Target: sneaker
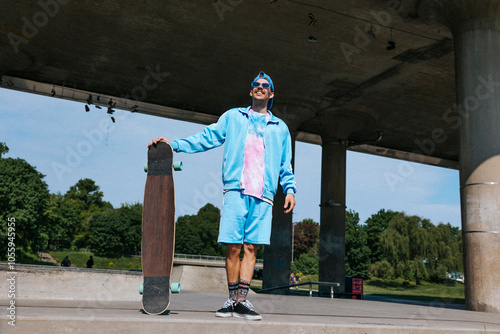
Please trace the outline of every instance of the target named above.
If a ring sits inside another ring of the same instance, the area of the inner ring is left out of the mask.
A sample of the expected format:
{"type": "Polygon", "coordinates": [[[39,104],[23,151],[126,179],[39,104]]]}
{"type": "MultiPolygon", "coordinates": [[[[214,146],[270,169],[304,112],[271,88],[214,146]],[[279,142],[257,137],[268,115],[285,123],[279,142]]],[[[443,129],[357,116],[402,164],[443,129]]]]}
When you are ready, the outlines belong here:
{"type": "Polygon", "coordinates": [[[262,316],[256,312],[255,311],[253,305],[247,300],[240,302],[235,305],[233,311],[233,317],[244,318],[250,320],[261,320],[262,316]]]}
{"type": "Polygon", "coordinates": [[[222,308],[216,311],[215,316],[218,317],[224,317],[224,318],[233,316],[234,305],[235,301],[232,300],[234,299],[229,298],[224,304],[222,308]]]}

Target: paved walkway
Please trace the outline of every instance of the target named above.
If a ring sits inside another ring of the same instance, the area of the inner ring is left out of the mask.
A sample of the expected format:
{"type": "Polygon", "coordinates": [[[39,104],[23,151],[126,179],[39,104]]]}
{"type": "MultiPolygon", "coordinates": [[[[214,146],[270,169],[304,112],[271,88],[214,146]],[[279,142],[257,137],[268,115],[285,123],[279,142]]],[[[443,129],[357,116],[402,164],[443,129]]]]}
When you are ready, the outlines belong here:
{"type": "Polygon", "coordinates": [[[53,263],[57,263],[57,261],[48,253],[41,252],[40,254],[39,252],[40,258],[40,260],[43,262],[53,263]]]}
{"type": "Polygon", "coordinates": [[[500,315],[445,308],[439,301],[432,306],[412,305],[397,303],[366,300],[357,300],[256,294],[251,296],[251,301],[263,316],[263,321],[250,321],[233,318],[223,319],[215,317],[215,310],[221,306],[227,297],[225,293],[198,293],[189,291],[173,295],[169,314],[158,316],[148,316],[141,311],[141,303],[136,301],[120,302],[99,302],[72,300],[16,300],[16,327],[8,326],[8,300],[0,300],[1,310],[0,332],[12,334],[49,333],[121,333],[218,333],[276,334],[307,333],[412,333],[416,334],[451,333],[500,333],[500,315]]]}
{"type": "Polygon", "coordinates": [[[173,295],[169,314],[160,316],[148,316],[141,311],[141,298],[137,291],[143,277],[137,272],[122,272],[72,268],[16,265],[14,270],[5,265],[0,265],[0,277],[13,277],[14,281],[0,280],[0,313],[0,334],[87,333],[117,333],[121,334],[134,333],[215,333],[219,334],[230,333],[258,334],[329,333],[361,334],[374,333],[412,333],[416,334],[453,333],[500,333],[500,315],[465,311],[462,305],[449,305],[437,300],[433,303],[402,302],[397,300],[371,298],[360,300],[260,294],[251,293],[250,299],[257,311],[263,315],[263,321],[248,321],[235,318],[223,319],[215,317],[215,312],[227,298],[224,268],[185,267],[174,267],[173,279],[182,283],[183,292],[173,295]],[[9,297],[6,292],[15,288],[15,296],[9,297]],[[8,324],[11,319],[15,320],[15,327],[8,324]]]}

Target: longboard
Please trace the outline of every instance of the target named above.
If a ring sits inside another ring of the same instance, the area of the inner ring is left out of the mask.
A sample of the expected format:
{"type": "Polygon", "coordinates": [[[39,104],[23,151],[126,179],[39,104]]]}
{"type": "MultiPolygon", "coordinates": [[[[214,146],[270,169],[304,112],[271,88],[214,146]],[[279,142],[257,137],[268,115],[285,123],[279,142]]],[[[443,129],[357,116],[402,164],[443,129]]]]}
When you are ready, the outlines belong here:
{"type": "Polygon", "coordinates": [[[173,175],[173,151],[170,145],[164,142],[159,142],[148,149],[147,175],[144,194],[142,232],[142,255],[143,284],[140,289],[142,290],[142,306],[145,313],[152,315],[158,315],[166,312],[170,304],[171,288],[180,289],[178,283],[172,284],[171,280],[175,243],[175,197],[173,175]]]}

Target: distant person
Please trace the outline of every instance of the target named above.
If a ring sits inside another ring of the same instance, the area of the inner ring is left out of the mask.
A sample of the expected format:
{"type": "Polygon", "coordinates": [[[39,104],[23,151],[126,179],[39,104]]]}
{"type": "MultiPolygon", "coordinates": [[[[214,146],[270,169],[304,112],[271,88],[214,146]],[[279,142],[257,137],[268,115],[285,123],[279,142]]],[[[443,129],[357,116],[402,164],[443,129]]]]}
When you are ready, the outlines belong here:
{"type": "Polygon", "coordinates": [[[93,264],[94,266],[94,261],[92,256],[91,255],[89,259],[86,263],[87,268],[92,268],[93,264]]]}
{"type": "Polygon", "coordinates": [[[61,263],[61,266],[66,267],[70,267],[71,263],[68,256],[66,256],[61,263]]]}

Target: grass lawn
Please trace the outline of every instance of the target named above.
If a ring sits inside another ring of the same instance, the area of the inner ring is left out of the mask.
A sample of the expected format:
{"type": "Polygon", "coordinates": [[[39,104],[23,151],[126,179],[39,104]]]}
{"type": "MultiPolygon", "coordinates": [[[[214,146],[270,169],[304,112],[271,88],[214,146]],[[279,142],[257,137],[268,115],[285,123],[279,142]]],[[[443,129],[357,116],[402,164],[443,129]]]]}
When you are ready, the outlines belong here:
{"type": "Polygon", "coordinates": [[[31,254],[27,254],[23,253],[17,261],[17,262],[21,264],[38,265],[47,265],[58,266],[58,264],[41,261],[39,257],[37,255],[31,254]]]}
{"type": "MultiPolygon", "coordinates": [[[[465,304],[464,293],[464,285],[458,282],[453,286],[449,286],[442,284],[423,282],[419,285],[416,285],[415,282],[409,282],[402,279],[391,280],[372,279],[363,281],[363,289],[364,295],[380,296],[400,299],[444,303],[465,304]]],[[[289,290],[291,294],[302,295],[308,295],[310,286],[306,285],[296,289],[289,290]]],[[[302,276],[301,282],[318,281],[318,275],[302,276]]],[[[252,281],[252,289],[257,292],[262,288],[262,281],[252,281]]],[[[318,285],[312,285],[313,293],[317,293],[318,289],[318,285]]]]}
{"type": "Polygon", "coordinates": [[[381,296],[413,300],[442,302],[446,303],[463,304],[465,303],[464,294],[464,285],[458,282],[450,286],[442,284],[423,282],[420,285],[416,285],[415,282],[409,282],[402,279],[394,280],[371,279],[371,280],[364,281],[364,294],[381,296]]]}
{"type": "Polygon", "coordinates": [[[50,252],[51,256],[60,264],[65,256],[68,256],[71,264],[79,268],[86,268],[86,263],[90,255],[92,255],[94,260],[94,269],[123,270],[137,270],[142,268],[141,257],[137,256],[132,257],[124,256],[117,258],[109,258],[96,256],[90,252],[62,251],[64,252],[50,252]]]}

